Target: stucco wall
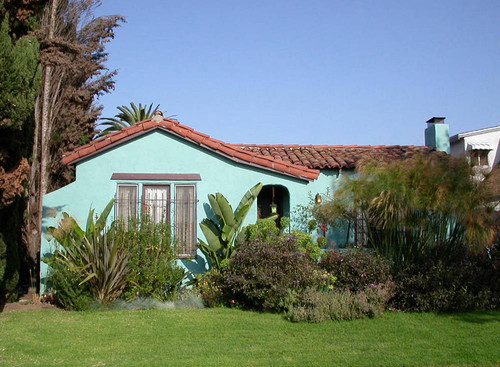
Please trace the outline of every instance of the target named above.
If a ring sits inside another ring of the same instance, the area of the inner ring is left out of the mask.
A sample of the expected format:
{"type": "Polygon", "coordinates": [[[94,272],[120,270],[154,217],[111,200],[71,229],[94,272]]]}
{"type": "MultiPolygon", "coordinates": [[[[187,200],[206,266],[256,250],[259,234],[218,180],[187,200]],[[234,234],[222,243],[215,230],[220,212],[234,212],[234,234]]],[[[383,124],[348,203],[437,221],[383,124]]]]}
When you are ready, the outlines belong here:
{"type": "Polygon", "coordinates": [[[451,143],[451,154],[458,157],[469,157],[471,147],[478,145],[484,145],[492,148],[488,154],[488,160],[490,169],[500,163],[500,151],[499,147],[500,143],[500,128],[492,128],[492,131],[488,131],[475,133],[473,132],[467,137],[468,133],[463,133],[464,136],[456,141],[451,143]]]}
{"type": "MultiPolygon", "coordinates": [[[[85,222],[90,208],[94,208],[99,214],[114,196],[119,183],[152,184],[182,184],[188,183],[196,185],[198,202],[197,207],[197,223],[206,217],[205,207],[208,203],[207,194],[220,192],[224,194],[234,208],[246,191],[259,182],[265,185],[282,185],[288,189],[290,196],[290,208],[292,213],[300,205],[307,205],[312,197],[317,193],[325,194],[333,191],[339,176],[338,170],[323,171],[317,180],[310,182],[237,163],[209,151],[189,142],[159,130],[155,130],[78,163],[76,169],[76,181],[58,190],[46,195],[43,200],[44,212],[41,257],[53,251],[53,244],[49,241],[46,231],[48,226],[55,226],[62,216],[62,212],[67,212],[83,226],[85,222]],[[196,173],[201,175],[201,181],[151,181],[111,180],[112,173],[172,173],[181,174],[196,173]]],[[[200,272],[205,265],[200,250],[198,266],[192,263],[186,265],[192,270],[200,272]]],[[[255,223],[257,216],[257,209],[255,204],[247,218],[247,223],[255,223]]],[[[42,262],[41,271],[42,283],[47,271],[47,265],[42,262]]],[[[197,225],[197,237],[203,238],[201,231],[197,225]]]]}

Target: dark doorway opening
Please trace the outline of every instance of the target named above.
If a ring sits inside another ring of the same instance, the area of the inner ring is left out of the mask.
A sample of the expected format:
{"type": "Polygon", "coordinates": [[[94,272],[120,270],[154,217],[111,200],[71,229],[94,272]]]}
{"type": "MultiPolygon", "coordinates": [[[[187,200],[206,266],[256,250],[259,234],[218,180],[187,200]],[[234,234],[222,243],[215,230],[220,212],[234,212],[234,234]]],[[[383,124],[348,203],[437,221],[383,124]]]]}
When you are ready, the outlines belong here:
{"type": "Polygon", "coordinates": [[[290,196],[287,188],[283,186],[277,185],[265,185],[262,189],[257,198],[258,214],[258,219],[267,218],[275,214],[279,215],[277,222],[279,226],[279,218],[284,217],[282,216],[289,217],[290,215],[290,196]],[[275,213],[273,213],[273,205],[275,208],[275,213]]]}

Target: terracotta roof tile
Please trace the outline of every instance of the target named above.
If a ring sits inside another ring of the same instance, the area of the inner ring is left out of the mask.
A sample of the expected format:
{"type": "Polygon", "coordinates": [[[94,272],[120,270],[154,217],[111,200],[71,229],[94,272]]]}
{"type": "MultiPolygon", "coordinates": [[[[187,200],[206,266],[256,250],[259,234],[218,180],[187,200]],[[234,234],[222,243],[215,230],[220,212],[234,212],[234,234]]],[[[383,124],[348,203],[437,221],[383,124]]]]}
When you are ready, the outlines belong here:
{"type": "Polygon", "coordinates": [[[155,129],[160,129],[184,139],[188,140],[226,157],[232,160],[236,160],[242,163],[261,167],[261,168],[277,172],[306,180],[315,180],[319,175],[319,170],[310,168],[304,165],[292,163],[286,159],[287,155],[277,150],[277,154],[274,159],[269,153],[267,157],[255,152],[241,149],[234,145],[228,144],[197,131],[174,120],[164,119],[163,121],[157,122],[150,120],[146,120],[96,140],[63,155],[62,161],[66,164],[74,164],[81,160],[103,151],[133,137],[138,136],[155,129]]]}
{"type": "Polygon", "coordinates": [[[396,159],[403,159],[408,158],[415,154],[422,153],[428,153],[432,150],[423,146],[401,146],[397,145],[387,146],[361,146],[355,145],[347,146],[333,145],[335,146],[320,145],[316,146],[312,145],[265,145],[243,144],[233,144],[233,146],[248,152],[252,152],[264,156],[269,156],[280,157],[280,160],[286,161],[296,165],[301,165],[313,169],[338,168],[354,168],[364,160],[373,159],[385,161],[396,159]]]}

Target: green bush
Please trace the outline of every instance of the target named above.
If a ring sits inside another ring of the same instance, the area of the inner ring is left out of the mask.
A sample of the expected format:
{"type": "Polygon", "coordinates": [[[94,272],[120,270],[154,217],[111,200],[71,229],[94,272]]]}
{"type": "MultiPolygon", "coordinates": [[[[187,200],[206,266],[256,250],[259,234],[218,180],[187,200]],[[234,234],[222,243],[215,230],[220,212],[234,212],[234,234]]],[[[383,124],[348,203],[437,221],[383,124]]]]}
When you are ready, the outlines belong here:
{"type": "Polygon", "coordinates": [[[351,320],[368,317],[378,317],[382,315],[392,294],[392,283],[382,285],[368,287],[364,290],[354,293],[349,290],[320,291],[311,289],[306,291],[299,301],[295,303],[290,308],[286,315],[287,319],[294,322],[299,322],[303,321],[308,322],[317,323],[329,320],[351,320]]]}
{"type": "Polygon", "coordinates": [[[170,223],[155,223],[145,217],[140,221],[130,221],[127,226],[121,225],[117,227],[115,238],[125,246],[129,255],[127,267],[128,268],[127,283],[124,293],[125,298],[129,300],[139,297],[153,297],[161,301],[165,301],[172,298],[179,290],[185,275],[184,269],[176,264],[176,248],[172,239],[170,223]]]}
{"type": "Polygon", "coordinates": [[[500,305],[500,258],[498,248],[493,246],[489,251],[473,252],[464,247],[451,256],[446,257],[434,250],[426,253],[419,261],[406,265],[395,278],[397,286],[395,296],[392,302],[393,306],[398,309],[408,311],[428,312],[433,311],[460,311],[498,309],[500,305]]]}
{"type": "Polygon", "coordinates": [[[332,279],[327,273],[319,269],[318,265],[299,249],[296,237],[292,236],[283,236],[269,240],[257,239],[241,244],[230,260],[229,266],[223,274],[224,284],[229,291],[229,295],[236,304],[246,308],[270,311],[279,311],[286,310],[295,297],[309,288],[317,289],[331,285],[332,279]]]}
{"type": "Polygon", "coordinates": [[[65,263],[57,260],[55,256],[46,259],[46,261],[50,267],[49,273],[47,278],[47,282],[50,288],[55,291],[55,298],[57,303],[61,306],[69,310],[75,310],[80,311],[88,309],[93,301],[92,294],[87,283],[80,285],[81,277],[79,272],[75,270],[70,270],[65,263]]]}
{"type": "Polygon", "coordinates": [[[251,224],[243,228],[237,238],[237,243],[238,245],[259,239],[264,240],[272,240],[276,238],[280,235],[280,230],[277,225],[275,219],[271,218],[264,218],[262,219],[258,219],[255,224],[251,224]]]}
{"type": "Polygon", "coordinates": [[[224,285],[224,279],[222,273],[225,270],[212,269],[197,277],[198,281],[195,287],[199,293],[207,307],[217,307],[226,305],[228,301],[227,289],[224,285]]]}
{"type": "MultiPolygon", "coordinates": [[[[290,224],[290,219],[286,217],[282,217],[280,220],[281,229],[278,226],[275,219],[271,217],[271,218],[258,219],[256,224],[251,224],[243,228],[243,229],[237,239],[237,244],[246,243],[258,239],[266,241],[271,241],[275,240],[280,236],[286,236],[290,235],[286,231],[290,224]]],[[[322,253],[321,246],[321,240],[318,242],[313,241],[312,236],[308,233],[294,230],[290,233],[296,238],[298,246],[301,251],[309,256],[312,260],[317,261],[320,257],[322,253]]]]}
{"type": "Polygon", "coordinates": [[[390,262],[386,259],[374,253],[361,249],[355,249],[341,252],[337,251],[329,251],[324,254],[320,261],[320,266],[338,279],[335,287],[349,290],[356,293],[371,285],[383,284],[391,280],[390,270],[390,262]]]}

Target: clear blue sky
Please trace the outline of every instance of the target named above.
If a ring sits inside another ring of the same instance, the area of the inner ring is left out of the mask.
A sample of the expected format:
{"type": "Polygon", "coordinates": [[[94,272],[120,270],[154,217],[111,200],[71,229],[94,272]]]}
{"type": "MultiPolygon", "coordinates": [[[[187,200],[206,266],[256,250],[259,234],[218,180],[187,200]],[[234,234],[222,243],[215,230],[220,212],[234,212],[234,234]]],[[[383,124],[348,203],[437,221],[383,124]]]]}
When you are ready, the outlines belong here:
{"type": "Polygon", "coordinates": [[[175,114],[180,122],[213,137],[230,143],[295,144],[378,144],[424,145],[425,121],[434,116],[445,116],[452,134],[500,124],[500,0],[339,1],[317,0],[177,0],[103,0],[103,5],[96,10],[95,15],[121,14],[128,19],[116,32],[116,38],[107,45],[109,69],[118,69],[115,91],[99,100],[104,106],[103,117],[111,117],[117,113],[116,106],[137,102],[160,104],[167,115],[175,114]]]}

